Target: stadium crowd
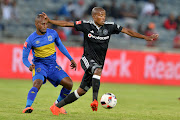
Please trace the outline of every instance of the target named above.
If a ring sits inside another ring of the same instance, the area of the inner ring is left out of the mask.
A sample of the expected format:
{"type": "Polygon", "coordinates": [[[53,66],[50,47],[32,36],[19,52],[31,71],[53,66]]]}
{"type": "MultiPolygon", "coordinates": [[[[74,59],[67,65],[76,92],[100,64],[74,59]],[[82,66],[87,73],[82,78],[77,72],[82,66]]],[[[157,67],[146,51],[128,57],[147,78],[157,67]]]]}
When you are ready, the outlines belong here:
{"type": "MultiPolygon", "coordinates": [[[[104,8],[107,12],[107,17],[108,21],[113,21],[118,24],[136,31],[142,34],[148,35],[152,35],[154,33],[158,33],[160,37],[152,42],[144,42],[137,40],[137,45],[139,46],[146,45],[147,47],[168,48],[180,48],[180,13],[178,13],[178,6],[179,0],[172,0],[174,1],[164,0],[162,5],[162,0],[127,0],[129,1],[121,0],[110,0],[112,1],[104,0],[100,1],[84,0],[70,0],[66,1],[58,0],[47,0],[47,3],[45,3],[41,0],[37,1],[33,0],[0,0],[0,37],[4,38],[13,37],[19,38],[25,38],[35,29],[33,26],[34,18],[30,16],[32,16],[40,13],[43,11],[47,13],[52,19],[61,20],[71,21],[80,20],[89,20],[90,18],[92,8],[96,6],[100,6],[104,8]],[[26,29],[26,33],[20,33],[26,29]]],[[[74,45],[82,44],[83,34],[77,31],[73,28],[69,28],[67,27],[63,28],[59,27],[49,24],[49,27],[57,31],[61,40],[68,43],[68,41],[73,41],[78,43],[74,45]]],[[[132,42],[135,39],[123,34],[121,34],[114,37],[114,41],[110,47],[117,47],[116,45],[119,40],[126,40],[125,44],[121,45],[129,46],[128,44],[132,42]]],[[[1,41],[0,42],[9,42],[7,41],[1,41]]],[[[23,39],[22,44],[25,40],[23,39]]],[[[134,48],[138,49],[139,47],[134,48]]]]}

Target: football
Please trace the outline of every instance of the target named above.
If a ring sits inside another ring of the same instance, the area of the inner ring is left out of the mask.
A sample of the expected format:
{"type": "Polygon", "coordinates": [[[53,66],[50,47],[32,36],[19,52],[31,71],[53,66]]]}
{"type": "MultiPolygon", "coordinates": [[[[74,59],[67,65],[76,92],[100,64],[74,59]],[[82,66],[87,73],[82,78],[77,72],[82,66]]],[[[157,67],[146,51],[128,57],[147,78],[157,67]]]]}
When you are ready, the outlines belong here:
{"type": "Polygon", "coordinates": [[[116,106],[117,102],[117,100],[116,96],[112,93],[106,93],[103,95],[102,96],[100,100],[102,107],[105,108],[110,109],[116,106]]]}

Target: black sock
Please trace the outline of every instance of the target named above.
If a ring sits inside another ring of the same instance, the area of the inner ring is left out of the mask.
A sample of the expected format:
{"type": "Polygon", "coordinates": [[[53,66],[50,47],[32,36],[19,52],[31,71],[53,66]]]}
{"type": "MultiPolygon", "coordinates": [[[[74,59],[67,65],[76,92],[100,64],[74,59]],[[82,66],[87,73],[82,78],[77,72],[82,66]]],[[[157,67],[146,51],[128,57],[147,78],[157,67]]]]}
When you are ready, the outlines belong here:
{"type": "Polygon", "coordinates": [[[75,91],[67,96],[62,100],[58,103],[55,105],[60,108],[66,105],[67,104],[69,104],[75,101],[79,98],[80,98],[80,97],[77,92],[77,90],[75,90],[75,91]]]}
{"type": "Polygon", "coordinates": [[[92,80],[93,96],[93,102],[95,98],[96,101],[98,98],[98,93],[100,85],[100,76],[96,75],[93,75],[92,80]]]}

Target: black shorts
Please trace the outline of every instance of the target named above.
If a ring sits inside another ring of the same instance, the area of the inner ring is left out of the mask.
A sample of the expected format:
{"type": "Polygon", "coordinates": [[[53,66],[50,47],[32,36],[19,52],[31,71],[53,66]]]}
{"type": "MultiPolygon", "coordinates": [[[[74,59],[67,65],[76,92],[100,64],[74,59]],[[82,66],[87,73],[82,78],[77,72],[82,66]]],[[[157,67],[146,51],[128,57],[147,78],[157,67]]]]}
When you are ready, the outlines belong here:
{"type": "Polygon", "coordinates": [[[88,59],[84,56],[82,56],[81,61],[80,59],[81,65],[82,67],[85,72],[85,73],[82,80],[80,87],[81,88],[87,92],[91,87],[92,85],[92,77],[96,68],[102,68],[103,70],[103,66],[98,64],[99,63],[97,63],[92,59],[88,59]]]}
{"type": "Polygon", "coordinates": [[[87,73],[87,72],[91,74],[94,74],[94,72],[96,68],[100,68],[103,69],[103,66],[98,64],[99,63],[94,62],[96,61],[92,59],[88,59],[86,56],[82,56],[81,60],[80,61],[82,67],[85,72],[87,73]]]}

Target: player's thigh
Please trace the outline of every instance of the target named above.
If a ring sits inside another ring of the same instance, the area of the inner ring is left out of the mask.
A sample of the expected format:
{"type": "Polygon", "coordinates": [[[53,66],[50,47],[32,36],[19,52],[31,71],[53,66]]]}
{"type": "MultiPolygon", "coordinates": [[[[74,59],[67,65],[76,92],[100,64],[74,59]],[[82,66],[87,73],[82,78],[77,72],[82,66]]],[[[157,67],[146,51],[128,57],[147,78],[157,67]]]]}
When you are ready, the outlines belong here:
{"type": "Polygon", "coordinates": [[[62,83],[65,84],[71,83],[72,81],[68,75],[60,66],[56,65],[57,66],[52,67],[51,71],[49,72],[47,77],[48,81],[56,87],[62,83]]]}
{"type": "Polygon", "coordinates": [[[42,83],[45,83],[46,82],[47,70],[46,66],[40,63],[36,63],[38,64],[35,64],[35,69],[33,69],[32,74],[33,85],[37,86],[38,84],[41,85],[42,85],[41,82],[42,80],[42,83]],[[40,79],[41,81],[39,81],[40,79]]]}
{"type": "Polygon", "coordinates": [[[94,74],[94,71],[98,68],[102,69],[102,65],[100,65],[93,60],[94,59],[89,59],[84,56],[83,56],[80,61],[81,65],[81,66],[86,73],[94,74]]]}
{"type": "Polygon", "coordinates": [[[102,65],[100,65],[93,60],[90,60],[90,70],[92,74],[101,74],[102,70],[102,65]]]}

